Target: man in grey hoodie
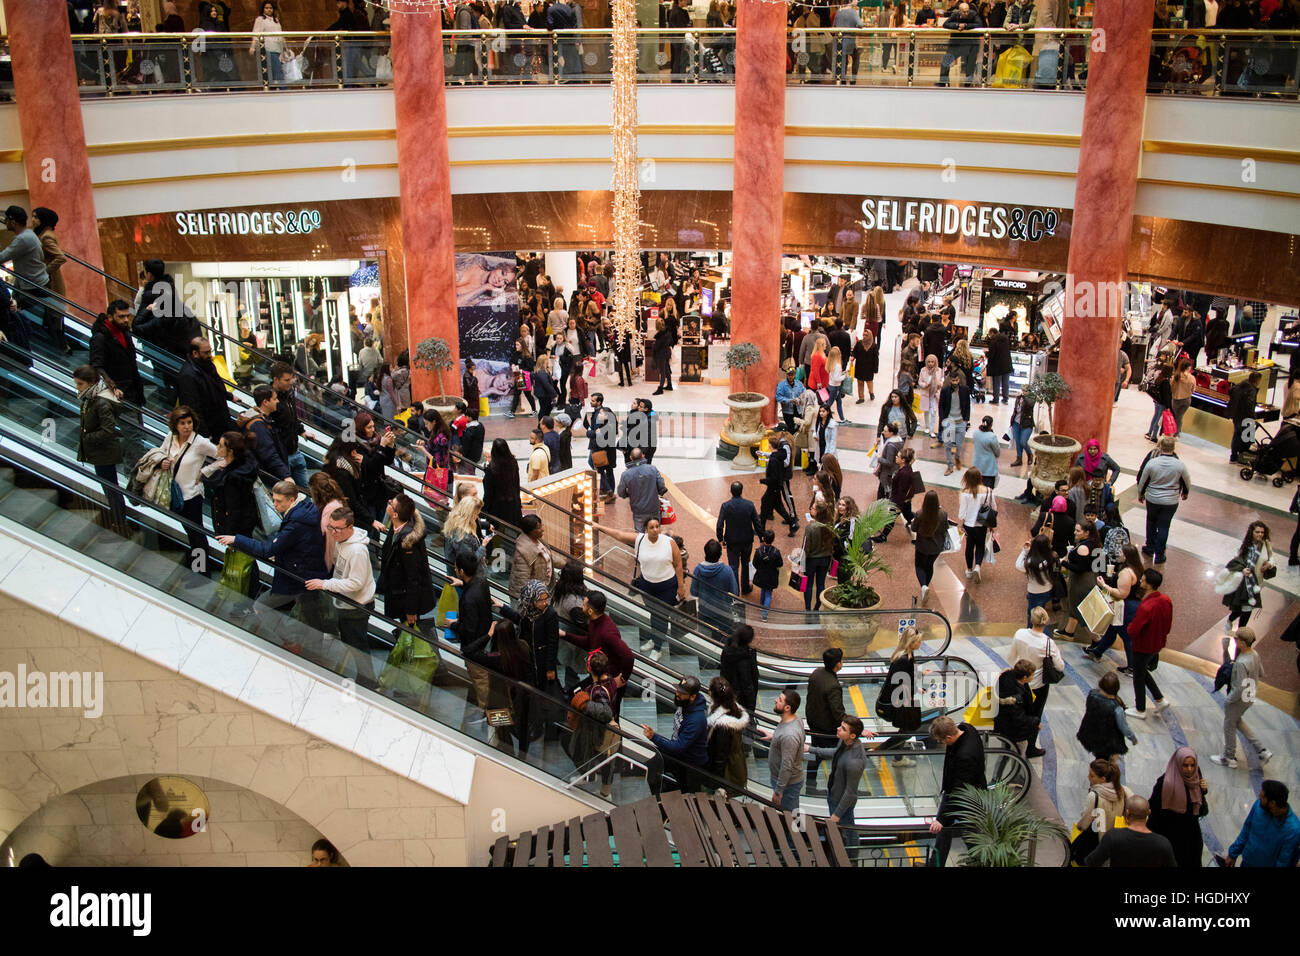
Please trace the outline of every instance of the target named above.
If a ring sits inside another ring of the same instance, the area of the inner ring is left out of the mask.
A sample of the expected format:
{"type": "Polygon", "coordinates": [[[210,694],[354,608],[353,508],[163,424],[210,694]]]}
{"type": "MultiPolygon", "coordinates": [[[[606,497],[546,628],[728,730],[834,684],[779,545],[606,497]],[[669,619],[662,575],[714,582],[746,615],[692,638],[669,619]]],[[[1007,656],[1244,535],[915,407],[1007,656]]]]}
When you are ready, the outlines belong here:
{"type": "MultiPolygon", "coordinates": [[[[354,513],[346,505],[335,509],[327,518],[326,533],[334,545],[334,562],[332,576],[328,579],[310,579],[305,586],[312,591],[325,590],[347,600],[334,600],[340,640],[356,651],[356,683],[371,690],[377,687],[369,647],[367,628],[370,614],[373,610],[376,587],[368,550],[368,536],[366,530],[355,527],[354,513]]],[[[346,654],[340,659],[337,670],[342,674],[347,658],[346,654]]]]}
{"type": "Polygon", "coordinates": [[[705,561],[696,565],[692,572],[691,594],[699,599],[699,617],[728,635],[732,629],[731,612],[731,595],[738,593],[739,588],[734,571],[730,566],[722,562],[722,545],[715,539],[709,539],[704,548],[705,561]]]}
{"type": "Polygon", "coordinates": [[[1187,499],[1190,491],[1190,478],[1185,464],[1174,455],[1175,439],[1171,434],[1159,438],[1157,456],[1150,459],[1140,471],[1138,483],[1138,503],[1146,505],[1146,540],[1141,550],[1143,554],[1153,557],[1153,564],[1163,564],[1166,559],[1166,548],[1169,530],[1180,501],[1187,499]]]}

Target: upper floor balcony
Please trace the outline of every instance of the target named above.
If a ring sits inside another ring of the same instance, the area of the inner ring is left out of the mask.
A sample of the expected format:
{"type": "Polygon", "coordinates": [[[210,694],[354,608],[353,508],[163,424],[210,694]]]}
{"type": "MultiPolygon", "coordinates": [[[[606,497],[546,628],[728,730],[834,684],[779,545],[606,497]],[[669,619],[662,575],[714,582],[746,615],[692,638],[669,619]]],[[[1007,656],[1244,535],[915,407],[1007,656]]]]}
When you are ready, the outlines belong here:
{"type": "MultiPolygon", "coordinates": [[[[184,34],[128,34],[72,38],[83,97],[392,86],[391,36],[386,33],[195,33],[184,34]]],[[[789,30],[786,71],[789,84],[911,88],[945,86],[1083,92],[1086,88],[1090,59],[1105,51],[1105,35],[1088,30],[977,30],[959,33],[939,28],[789,30]]],[[[1153,30],[1148,90],[1152,95],[1263,97],[1295,101],[1300,90],[1300,31],[1185,30],[1153,30]]],[[[543,31],[445,31],[444,70],[448,85],[610,84],[611,80],[611,30],[543,31]]],[[[735,81],[736,29],[638,30],[638,83],[727,84],[735,81]]],[[[0,58],[0,97],[13,95],[7,56],[0,58]]]]}

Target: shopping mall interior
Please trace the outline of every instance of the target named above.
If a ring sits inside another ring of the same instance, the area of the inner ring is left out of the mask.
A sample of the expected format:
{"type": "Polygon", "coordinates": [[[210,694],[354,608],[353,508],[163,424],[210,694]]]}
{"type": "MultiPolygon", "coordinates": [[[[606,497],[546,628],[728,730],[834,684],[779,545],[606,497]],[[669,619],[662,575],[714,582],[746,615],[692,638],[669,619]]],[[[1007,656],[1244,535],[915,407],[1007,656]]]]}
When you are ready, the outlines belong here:
{"type": "Polygon", "coordinates": [[[66,3],[2,0],[0,34],[0,583],[0,867],[999,866],[1297,866],[1300,826],[1284,795],[1300,786],[1300,385],[1292,362],[1300,343],[1300,7],[1297,2],[1057,0],[945,4],[883,0],[819,7],[765,0],[555,0],[545,3],[358,0],[66,3]]]}

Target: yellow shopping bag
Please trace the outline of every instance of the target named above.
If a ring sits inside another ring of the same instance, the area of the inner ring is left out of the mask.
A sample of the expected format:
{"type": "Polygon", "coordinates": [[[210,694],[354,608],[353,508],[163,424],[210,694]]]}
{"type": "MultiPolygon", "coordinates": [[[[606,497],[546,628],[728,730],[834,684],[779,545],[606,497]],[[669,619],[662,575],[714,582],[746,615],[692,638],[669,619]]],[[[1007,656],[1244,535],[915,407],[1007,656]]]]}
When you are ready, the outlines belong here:
{"type": "Polygon", "coordinates": [[[987,686],[981,688],[972,704],[968,706],[962,718],[965,722],[976,728],[993,727],[994,700],[992,687],[987,686]]]}
{"type": "Polygon", "coordinates": [[[490,406],[488,398],[482,395],[479,400],[479,412],[480,418],[488,417],[490,413],[490,406]]]}

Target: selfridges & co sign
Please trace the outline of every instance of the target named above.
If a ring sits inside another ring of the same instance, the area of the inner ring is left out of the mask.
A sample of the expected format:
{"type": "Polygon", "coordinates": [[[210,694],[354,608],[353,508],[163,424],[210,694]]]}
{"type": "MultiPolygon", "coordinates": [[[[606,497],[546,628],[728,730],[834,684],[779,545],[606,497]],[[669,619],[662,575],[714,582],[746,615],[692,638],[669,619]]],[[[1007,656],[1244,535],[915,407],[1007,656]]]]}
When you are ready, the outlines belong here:
{"type": "Polygon", "coordinates": [[[1054,235],[1059,222],[1058,213],[1053,210],[972,203],[959,205],[951,202],[868,198],[861,202],[863,217],[858,223],[867,230],[917,233],[923,235],[954,236],[1036,242],[1054,235]]]}
{"type": "Polygon", "coordinates": [[[221,235],[225,236],[307,234],[321,229],[322,217],[318,209],[304,208],[295,210],[275,210],[180,212],[175,214],[178,234],[184,236],[196,235],[203,236],[221,235]]]}

